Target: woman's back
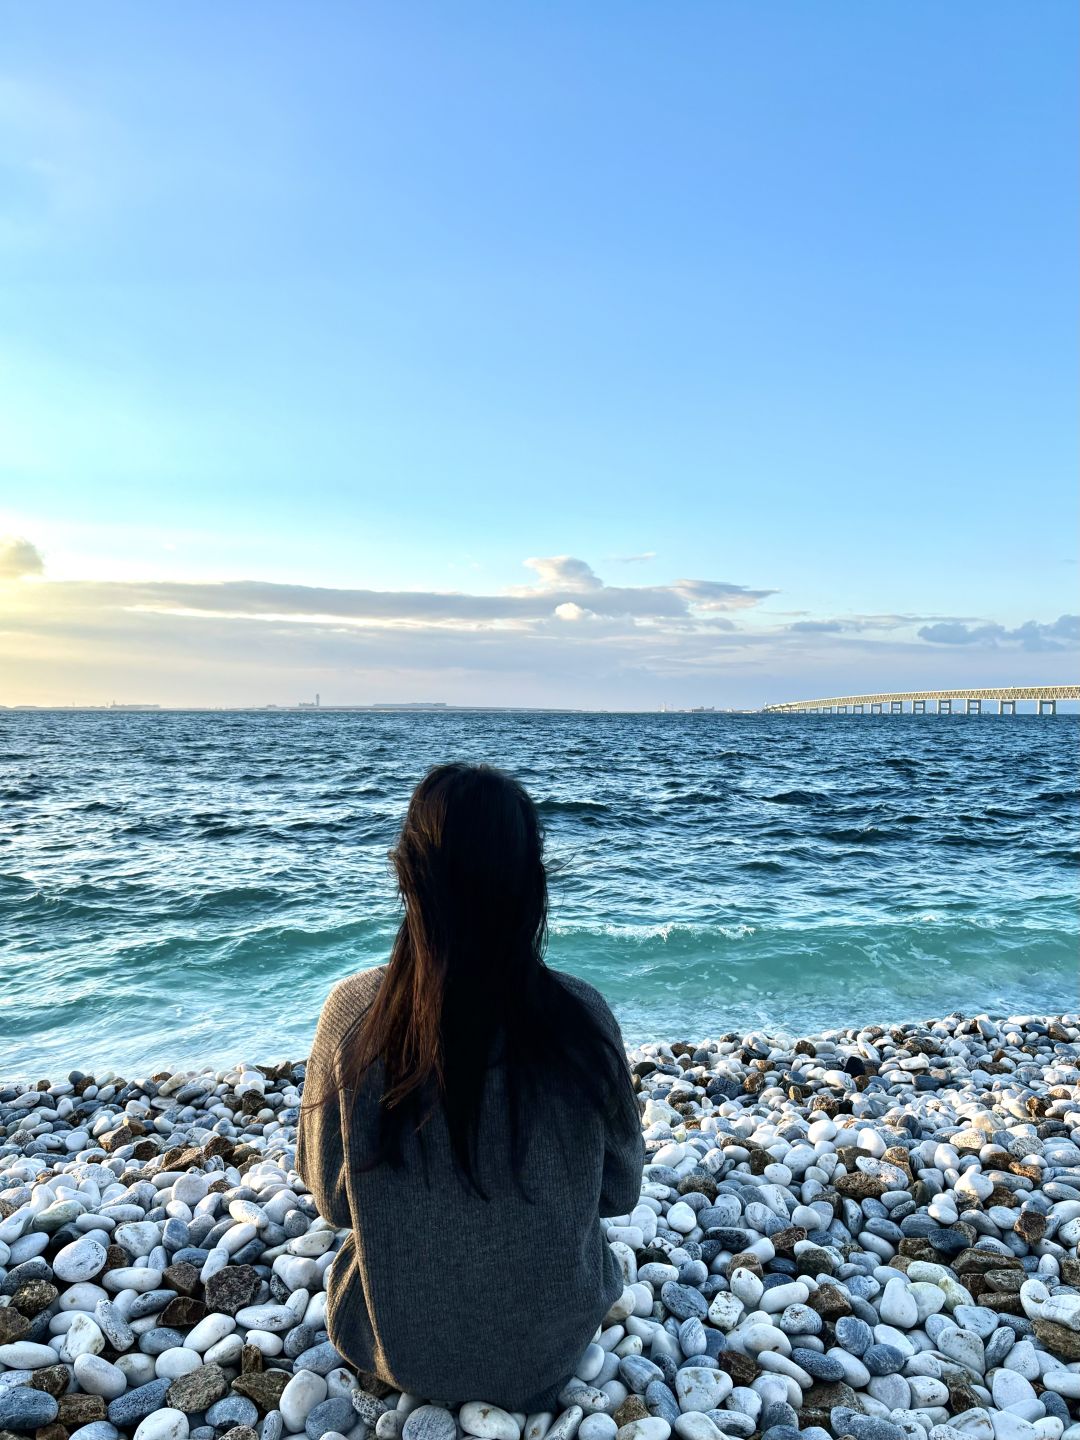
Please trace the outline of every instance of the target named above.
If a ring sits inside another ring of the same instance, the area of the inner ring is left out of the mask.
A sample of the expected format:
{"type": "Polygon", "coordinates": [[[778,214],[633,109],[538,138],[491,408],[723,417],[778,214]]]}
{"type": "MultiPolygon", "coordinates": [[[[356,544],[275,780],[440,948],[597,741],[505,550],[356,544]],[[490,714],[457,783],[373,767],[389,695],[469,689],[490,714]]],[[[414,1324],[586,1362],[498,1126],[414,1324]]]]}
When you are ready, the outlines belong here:
{"type": "MultiPolygon", "coordinates": [[[[325,1217],[351,1232],[328,1276],[328,1330],[336,1347],[351,1362],[404,1390],[447,1401],[478,1398],[513,1409],[548,1408],[623,1285],[618,1266],[603,1236],[598,1216],[627,1213],[638,1200],[644,1152],[628,1068],[622,1064],[614,1123],[586,1104],[556,1075],[538,1077],[539,1095],[527,1107],[526,1145],[515,1177],[511,1159],[511,1110],[503,1065],[495,1063],[487,1074],[476,1137],[477,1179],[485,1201],[460,1173],[443,1109],[435,1104],[420,1133],[403,1136],[400,1164],[377,1163],[384,1076],[382,1064],[373,1065],[355,1090],[341,1090],[337,1081],[342,1056],[385,979],[386,966],[351,977],[335,987],[324,1008],[309,1065],[306,1087],[322,1094],[337,1092],[337,1103],[303,1106],[296,1163],[325,1217]]],[[[576,978],[548,969],[551,983],[566,987],[620,1052],[623,1046],[617,1023],[599,992],[576,978]]]]}

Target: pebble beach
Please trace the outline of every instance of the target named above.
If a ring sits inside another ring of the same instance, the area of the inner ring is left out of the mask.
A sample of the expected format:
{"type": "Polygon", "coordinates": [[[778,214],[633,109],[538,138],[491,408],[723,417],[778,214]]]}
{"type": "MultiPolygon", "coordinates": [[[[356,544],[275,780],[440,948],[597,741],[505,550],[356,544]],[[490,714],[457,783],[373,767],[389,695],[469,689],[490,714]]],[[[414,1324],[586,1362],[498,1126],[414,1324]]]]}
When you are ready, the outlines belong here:
{"type": "Polygon", "coordinates": [[[0,1086],[0,1440],[342,1440],[723,1440],[1080,1440],[1080,1015],[1002,1019],[953,1017],[919,1024],[828,1031],[803,1037],[755,1032],[704,1041],[642,1044],[629,1050],[647,1147],[640,1198],[632,1213],[605,1222],[626,1281],[551,1414],[508,1413],[483,1395],[450,1405],[444,1397],[403,1394],[346,1366],[326,1336],[324,1278],[345,1235],[320,1217],[293,1164],[304,1063],[128,1077],[106,1073],[0,1086]]]}

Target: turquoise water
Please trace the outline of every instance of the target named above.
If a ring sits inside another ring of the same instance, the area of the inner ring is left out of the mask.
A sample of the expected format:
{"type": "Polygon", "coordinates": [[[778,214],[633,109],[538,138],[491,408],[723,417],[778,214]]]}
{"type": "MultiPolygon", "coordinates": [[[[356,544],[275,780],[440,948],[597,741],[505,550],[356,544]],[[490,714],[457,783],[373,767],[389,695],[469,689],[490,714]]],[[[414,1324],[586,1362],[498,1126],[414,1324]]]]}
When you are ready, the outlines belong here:
{"type": "Polygon", "coordinates": [[[1077,1007],[1078,717],[820,717],[487,713],[6,713],[0,724],[0,1073],[17,1078],[108,1066],[127,1074],[163,1066],[304,1055],[326,990],[337,977],[384,960],[399,915],[386,859],[412,786],[429,765],[448,758],[485,759],[515,772],[541,805],[552,866],[551,962],[587,977],[608,995],[630,1040],[692,1038],[766,1024],[786,1029],[917,1018],[950,1011],[1043,1012],[1077,1007]]]}

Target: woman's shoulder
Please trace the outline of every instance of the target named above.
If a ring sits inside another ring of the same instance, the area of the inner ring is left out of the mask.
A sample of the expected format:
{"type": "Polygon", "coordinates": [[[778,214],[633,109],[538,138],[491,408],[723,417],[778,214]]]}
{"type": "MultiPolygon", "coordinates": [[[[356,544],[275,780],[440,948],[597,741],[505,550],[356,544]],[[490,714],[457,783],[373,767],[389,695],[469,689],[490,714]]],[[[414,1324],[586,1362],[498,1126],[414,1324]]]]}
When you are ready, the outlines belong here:
{"type": "Polygon", "coordinates": [[[592,985],[579,977],[567,972],[548,967],[551,974],[572,994],[586,1005],[589,1010],[609,1028],[614,1027],[617,1031],[617,1023],[609,1005],[602,993],[592,985]]]}
{"type": "Polygon", "coordinates": [[[358,972],[339,981],[332,988],[324,1004],[319,1026],[320,1035],[329,1041],[342,1038],[362,1017],[370,1007],[385,976],[387,967],[383,965],[358,972]]]}

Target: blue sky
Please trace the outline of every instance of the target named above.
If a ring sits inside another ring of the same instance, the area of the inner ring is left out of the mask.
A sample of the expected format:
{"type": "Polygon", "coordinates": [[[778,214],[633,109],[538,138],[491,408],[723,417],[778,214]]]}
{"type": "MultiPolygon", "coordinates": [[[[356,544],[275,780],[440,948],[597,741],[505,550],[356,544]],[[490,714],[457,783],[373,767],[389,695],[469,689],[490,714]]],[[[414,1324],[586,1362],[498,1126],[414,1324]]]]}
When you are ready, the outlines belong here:
{"type": "Polygon", "coordinates": [[[0,532],[0,650],[20,701],[139,699],[257,704],[315,690],[342,701],[433,698],[532,704],[741,704],[851,689],[1072,679],[1080,653],[1076,592],[1075,9],[1070,4],[960,3],[420,4],[54,5],[44,12],[4,0],[0,81],[0,532]]]}

